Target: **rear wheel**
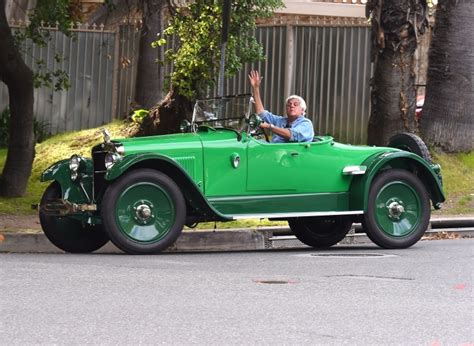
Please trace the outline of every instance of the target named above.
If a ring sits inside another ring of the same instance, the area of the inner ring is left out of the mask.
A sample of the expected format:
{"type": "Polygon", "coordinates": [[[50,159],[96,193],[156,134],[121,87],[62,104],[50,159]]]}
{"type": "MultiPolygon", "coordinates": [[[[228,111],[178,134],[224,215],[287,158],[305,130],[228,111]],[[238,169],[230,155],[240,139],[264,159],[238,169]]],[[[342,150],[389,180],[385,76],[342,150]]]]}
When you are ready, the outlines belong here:
{"type": "Polygon", "coordinates": [[[104,195],[101,212],[105,228],[112,242],[123,251],[130,254],[147,254],[159,252],[167,248],[174,243],[182,231],[186,215],[186,206],[182,193],[172,179],[160,172],[150,169],[142,169],[132,171],[121,177],[109,187],[104,195]]]}
{"type": "Polygon", "coordinates": [[[288,220],[289,225],[292,231],[299,240],[305,244],[317,248],[326,248],[336,244],[342,240],[350,230],[352,224],[351,220],[345,217],[305,217],[303,218],[296,218],[288,220]]]}
{"type": "MultiPolygon", "coordinates": [[[[40,207],[39,217],[43,231],[48,239],[57,247],[64,251],[72,253],[89,253],[99,249],[107,243],[109,239],[101,225],[91,225],[67,216],[54,216],[45,214],[40,207]]],[[[53,182],[45,191],[41,200],[40,206],[48,202],[54,200],[61,198],[61,190],[60,186],[57,182],[53,182]]]]}
{"type": "Polygon", "coordinates": [[[428,194],[424,185],[416,176],[407,171],[399,169],[393,169],[382,173],[375,178],[369,192],[368,203],[368,208],[365,214],[364,227],[368,236],[373,242],[382,247],[392,249],[409,247],[416,243],[423,235],[428,227],[430,216],[430,207],[428,194]]]}

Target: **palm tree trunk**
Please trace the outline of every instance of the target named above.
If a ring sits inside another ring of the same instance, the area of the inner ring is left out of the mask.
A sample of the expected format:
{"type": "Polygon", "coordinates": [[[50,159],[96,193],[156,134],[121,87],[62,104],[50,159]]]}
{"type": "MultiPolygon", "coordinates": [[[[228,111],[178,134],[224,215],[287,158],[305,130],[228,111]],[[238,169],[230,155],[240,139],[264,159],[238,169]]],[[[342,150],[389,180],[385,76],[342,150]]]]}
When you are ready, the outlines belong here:
{"type": "Polygon", "coordinates": [[[470,0],[440,0],[436,10],[434,31],[429,53],[429,59],[426,95],[421,124],[421,130],[423,138],[429,145],[451,152],[470,151],[474,149],[474,91],[473,87],[474,69],[474,2],[470,0]]]}
{"type": "Polygon", "coordinates": [[[417,45],[417,35],[423,32],[427,23],[425,15],[426,3],[421,0],[372,0],[367,3],[367,8],[371,13],[373,40],[373,60],[375,64],[374,76],[372,82],[372,112],[369,120],[368,131],[368,144],[375,145],[386,145],[393,135],[400,132],[417,132],[417,123],[415,117],[416,97],[414,65],[415,67],[414,55],[417,45]]]}
{"type": "Polygon", "coordinates": [[[33,74],[31,70],[24,62],[15,45],[5,14],[5,0],[0,0],[0,80],[7,85],[9,93],[9,102],[11,118],[10,122],[8,155],[0,181],[0,195],[9,197],[20,196],[25,193],[28,180],[31,172],[34,154],[33,111],[33,74]]]}

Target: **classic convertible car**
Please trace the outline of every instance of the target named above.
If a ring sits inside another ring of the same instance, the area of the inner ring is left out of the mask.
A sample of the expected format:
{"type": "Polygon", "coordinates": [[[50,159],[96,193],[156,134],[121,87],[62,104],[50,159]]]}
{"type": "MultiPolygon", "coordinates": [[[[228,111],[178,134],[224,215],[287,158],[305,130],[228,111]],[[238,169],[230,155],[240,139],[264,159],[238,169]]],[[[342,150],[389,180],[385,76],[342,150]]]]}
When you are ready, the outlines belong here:
{"type": "Polygon", "coordinates": [[[41,181],[52,181],[42,197],[39,210],[42,229],[51,242],[66,252],[93,252],[110,240],[119,248],[129,254],[144,254],[160,252],[174,243],[185,225],[192,227],[203,221],[225,221],[246,218],[267,218],[271,220],[287,220],[292,231],[304,244],[319,248],[330,247],[344,238],[354,222],[362,222],[365,231],[373,242],[384,248],[407,248],[419,241],[429,224],[431,206],[439,208],[444,199],[439,165],[433,164],[421,139],[411,134],[396,135],[388,147],[353,146],[339,143],[329,136],[316,136],[313,142],[299,143],[270,143],[267,136],[259,131],[259,117],[252,113],[248,95],[197,101],[191,122],[183,122],[181,134],[112,140],[104,129],[104,142],[92,148],[92,158],[77,156],[55,163],[42,174],[41,181]]]}

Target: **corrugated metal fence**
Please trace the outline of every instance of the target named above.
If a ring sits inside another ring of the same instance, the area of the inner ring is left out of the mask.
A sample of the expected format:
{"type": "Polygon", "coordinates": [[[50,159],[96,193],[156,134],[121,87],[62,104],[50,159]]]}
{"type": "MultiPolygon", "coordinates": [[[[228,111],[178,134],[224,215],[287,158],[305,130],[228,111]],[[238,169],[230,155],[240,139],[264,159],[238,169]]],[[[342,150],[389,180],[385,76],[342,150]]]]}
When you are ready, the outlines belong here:
{"type": "MultiPolygon", "coordinates": [[[[364,26],[269,26],[257,28],[256,36],[263,45],[267,57],[265,61],[245,66],[238,75],[226,81],[225,94],[237,94],[250,92],[247,76],[250,69],[258,69],[264,77],[262,91],[265,106],[274,113],[283,114],[285,97],[290,94],[298,94],[305,98],[308,104],[307,115],[312,120],[318,133],[323,134],[329,133],[341,142],[365,143],[367,123],[370,111],[369,82],[371,74],[369,28],[364,26]]],[[[98,126],[128,113],[133,98],[138,54],[139,31],[131,25],[123,25],[113,32],[94,27],[74,29],[75,38],[70,38],[55,30],[51,30],[52,39],[46,48],[32,47],[25,57],[28,64],[34,67],[34,60],[41,57],[50,69],[59,68],[66,70],[70,74],[72,87],[66,91],[55,91],[50,88],[35,89],[35,114],[37,119],[50,124],[52,133],[98,126]],[[55,63],[54,56],[58,52],[66,58],[60,64],[55,63]]],[[[0,111],[8,104],[6,87],[0,83],[0,111]]],[[[156,65],[163,75],[169,73],[171,67],[156,65]]]]}
{"type": "MultiPolygon", "coordinates": [[[[34,108],[35,118],[49,127],[51,133],[56,133],[99,126],[112,120],[112,88],[114,80],[114,67],[116,56],[114,51],[115,41],[115,33],[96,26],[84,28],[73,28],[70,38],[52,27],[48,29],[51,38],[45,47],[36,46],[29,40],[24,42],[22,51],[26,63],[36,71],[38,70],[36,62],[42,60],[47,70],[54,71],[59,69],[67,72],[70,78],[71,88],[67,90],[56,91],[51,87],[43,87],[35,89],[34,94],[35,101],[34,108]]],[[[8,93],[5,85],[0,84],[0,109],[4,109],[8,104],[8,93]]],[[[21,30],[17,26],[16,30],[21,30]]]]}
{"type": "MultiPolygon", "coordinates": [[[[37,60],[43,61],[45,70],[52,72],[59,70],[63,70],[69,75],[71,86],[68,90],[55,91],[53,87],[42,87],[34,90],[34,110],[35,118],[46,126],[52,134],[95,127],[111,122],[119,114],[125,113],[129,108],[133,96],[136,71],[136,61],[133,56],[137,54],[138,48],[139,32],[134,25],[121,25],[117,31],[105,30],[103,26],[87,25],[71,28],[71,36],[66,36],[55,28],[45,28],[51,37],[46,46],[42,47],[35,45],[29,40],[23,43],[22,51],[24,60],[34,71],[38,71],[37,60]]],[[[8,106],[8,90],[4,84],[0,82],[0,112],[8,106]]],[[[22,30],[22,25],[13,25],[14,30],[22,30]]]]}
{"type": "Polygon", "coordinates": [[[245,67],[239,75],[229,80],[226,85],[227,94],[250,92],[247,77],[248,71],[253,68],[258,69],[264,77],[262,84],[262,91],[265,107],[277,114],[285,114],[285,98],[292,94],[299,94],[307,101],[307,117],[311,119],[317,132],[321,134],[331,134],[339,141],[357,144],[366,143],[366,132],[370,111],[370,77],[372,73],[372,66],[370,62],[370,27],[345,27],[286,26],[282,27],[262,27],[257,30],[258,41],[263,44],[267,60],[245,67]]]}

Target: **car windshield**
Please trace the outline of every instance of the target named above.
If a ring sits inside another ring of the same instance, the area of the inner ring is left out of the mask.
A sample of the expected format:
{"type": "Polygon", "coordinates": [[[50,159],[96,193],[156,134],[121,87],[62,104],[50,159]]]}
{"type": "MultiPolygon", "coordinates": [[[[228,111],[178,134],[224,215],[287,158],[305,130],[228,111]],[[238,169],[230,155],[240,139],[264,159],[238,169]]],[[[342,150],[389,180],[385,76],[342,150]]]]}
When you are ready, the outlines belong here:
{"type": "Polygon", "coordinates": [[[245,119],[248,118],[252,109],[251,96],[249,93],[244,95],[235,95],[209,99],[197,100],[194,107],[192,122],[199,125],[209,125],[215,127],[230,127],[239,131],[244,129],[245,123],[245,119]]]}

